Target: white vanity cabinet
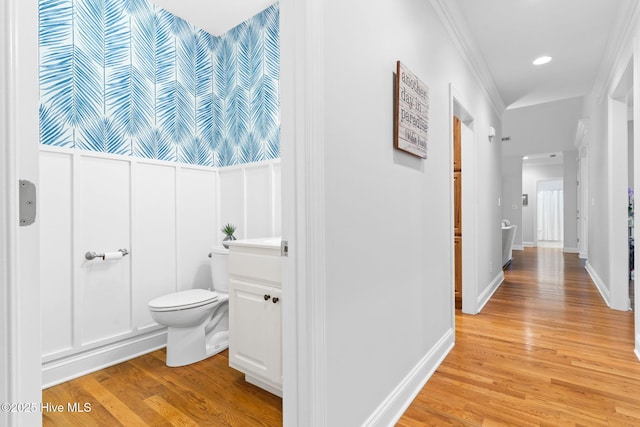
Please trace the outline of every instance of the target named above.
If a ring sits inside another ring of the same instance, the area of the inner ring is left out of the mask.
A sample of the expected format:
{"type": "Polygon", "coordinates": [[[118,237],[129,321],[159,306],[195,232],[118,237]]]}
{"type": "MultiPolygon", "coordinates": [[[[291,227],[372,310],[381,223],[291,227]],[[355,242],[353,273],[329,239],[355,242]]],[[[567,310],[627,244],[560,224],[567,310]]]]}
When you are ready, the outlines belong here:
{"type": "Polygon", "coordinates": [[[282,396],[282,333],[281,272],[280,239],[255,239],[232,241],[229,246],[229,363],[231,367],[244,373],[247,381],[279,396],[282,396]]]}

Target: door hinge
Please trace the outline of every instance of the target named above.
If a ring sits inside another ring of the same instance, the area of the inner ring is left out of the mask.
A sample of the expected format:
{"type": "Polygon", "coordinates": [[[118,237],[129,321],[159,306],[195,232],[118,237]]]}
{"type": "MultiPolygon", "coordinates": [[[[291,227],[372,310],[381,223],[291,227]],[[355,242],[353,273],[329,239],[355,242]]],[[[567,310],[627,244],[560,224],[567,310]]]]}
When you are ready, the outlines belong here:
{"type": "Polygon", "coordinates": [[[281,243],[281,256],[286,257],[288,257],[288,241],[284,240],[282,240],[281,243]]]}
{"type": "Polygon", "coordinates": [[[34,223],[36,218],[36,189],[35,184],[27,180],[19,180],[19,226],[28,226],[34,223]]]}

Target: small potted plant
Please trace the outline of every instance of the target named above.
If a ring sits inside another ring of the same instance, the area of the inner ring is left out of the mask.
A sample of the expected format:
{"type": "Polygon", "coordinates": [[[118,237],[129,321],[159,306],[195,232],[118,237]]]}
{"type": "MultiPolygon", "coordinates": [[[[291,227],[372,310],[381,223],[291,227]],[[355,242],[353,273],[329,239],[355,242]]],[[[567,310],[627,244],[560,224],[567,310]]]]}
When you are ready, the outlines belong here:
{"type": "Polygon", "coordinates": [[[222,242],[223,246],[228,249],[229,248],[228,241],[236,240],[236,238],[234,235],[235,229],[236,231],[236,226],[229,223],[226,224],[226,225],[221,228],[221,230],[225,235],[225,236],[222,242]]]}

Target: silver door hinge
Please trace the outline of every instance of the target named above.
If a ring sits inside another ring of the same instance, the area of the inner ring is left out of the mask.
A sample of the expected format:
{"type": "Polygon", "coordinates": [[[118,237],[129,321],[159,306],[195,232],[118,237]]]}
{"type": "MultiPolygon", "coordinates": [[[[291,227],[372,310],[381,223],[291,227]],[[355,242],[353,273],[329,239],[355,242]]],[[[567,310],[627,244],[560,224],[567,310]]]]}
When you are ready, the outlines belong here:
{"type": "Polygon", "coordinates": [[[288,257],[288,241],[284,240],[282,240],[281,243],[281,256],[286,257],[288,257]]]}
{"type": "Polygon", "coordinates": [[[36,189],[35,184],[27,180],[19,180],[19,226],[27,226],[34,223],[36,218],[36,189]]]}

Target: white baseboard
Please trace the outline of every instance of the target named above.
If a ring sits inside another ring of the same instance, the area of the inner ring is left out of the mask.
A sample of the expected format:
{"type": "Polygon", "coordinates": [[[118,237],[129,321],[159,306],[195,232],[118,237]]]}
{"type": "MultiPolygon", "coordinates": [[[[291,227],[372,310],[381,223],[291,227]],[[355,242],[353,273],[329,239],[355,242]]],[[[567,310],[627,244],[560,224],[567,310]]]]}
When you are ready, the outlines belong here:
{"type": "Polygon", "coordinates": [[[478,309],[477,313],[480,313],[484,307],[488,302],[499,287],[504,281],[504,274],[502,270],[501,270],[486,289],[482,293],[478,298],[477,305],[478,309]]]}
{"type": "Polygon", "coordinates": [[[522,245],[512,245],[512,250],[517,250],[522,251],[524,250],[524,246],[522,245]]]}
{"type": "Polygon", "coordinates": [[[166,346],[167,338],[166,328],[133,337],[101,347],[47,362],[42,364],[42,388],[44,389],[107,367],[123,362],[166,346]]]}
{"type": "Polygon", "coordinates": [[[588,256],[586,252],[579,252],[579,258],[582,259],[587,259],[588,256]]]}
{"type": "Polygon", "coordinates": [[[610,297],[610,291],[606,286],[604,281],[600,277],[587,260],[585,267],[589,275],[603,298],[607,306],[611,308],[610,297]]]}
{"type": "Polygon", "coordinates": [[[453,329],[449,329],[439,341],[418,363],[363,424],[363,426],[393,426],[402,416],[413,400],[422,389],[426,383],[454,346],[455,332],[453,329]]]}
{"type": "Polygon", "coordinates": [[[523,242],[523,246],[526,247],[536,247],[536,246],[535,242],[523,242]]]}
{"type": "Polygon", "coordinates": [[[563,250],[564,253],[572,253],[579,254],[579,249],[576,247],[564,247],[563,250]]]}
{"type": "Polygon", "coordinates": [[[634,351],[635,354],[639,361],[640,359],[640,334],[639,334],[637,335],[636,336],[636,345],[634,351]]]}

